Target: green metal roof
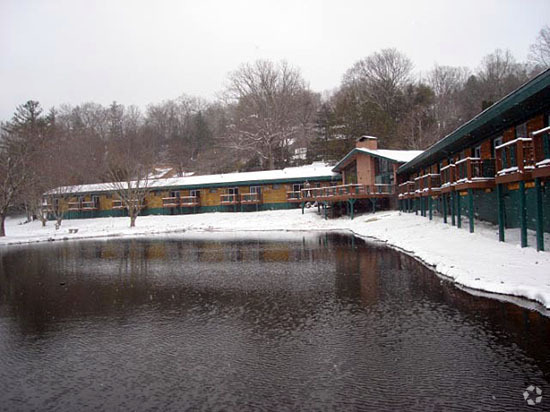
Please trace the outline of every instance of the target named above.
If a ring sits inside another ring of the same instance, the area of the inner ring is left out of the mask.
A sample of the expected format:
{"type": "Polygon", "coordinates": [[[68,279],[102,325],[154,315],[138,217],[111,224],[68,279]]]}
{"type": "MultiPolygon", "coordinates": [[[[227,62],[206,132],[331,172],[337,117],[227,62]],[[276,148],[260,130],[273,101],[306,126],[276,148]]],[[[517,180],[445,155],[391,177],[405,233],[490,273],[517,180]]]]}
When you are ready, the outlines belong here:
{"type": "Polygon", "coordinates": [[[400,167],[397,173],[406,173],[431,164],[444,158],[454,152],[461,150],[497,133],[514,124],[525,120],[536,113],[550,107],[550,69],[547,69],[488,108],[431,146],[418,156],[400,167]]]}

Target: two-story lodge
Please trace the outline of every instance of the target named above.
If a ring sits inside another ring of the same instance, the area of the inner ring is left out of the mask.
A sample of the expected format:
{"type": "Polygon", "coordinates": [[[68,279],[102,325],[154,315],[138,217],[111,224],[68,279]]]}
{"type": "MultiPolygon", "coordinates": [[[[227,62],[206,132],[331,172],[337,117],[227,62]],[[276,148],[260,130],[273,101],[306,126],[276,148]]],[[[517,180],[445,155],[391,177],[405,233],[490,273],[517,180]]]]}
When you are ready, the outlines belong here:
{"type": "Polygon", "coordinates": [[[520,228],[522,248],[527,246],[527,228],[536,230],[538,250],[544,250],[544,232],[550,232],[550,68],[535,77],[436,143],[414,159],[398,169],[398,197],[401,210],[418,213],[431,219],[434,210],[441,214],[445,223],[449,220],[461,228],[463,216],[468,216],[469,231],[474,232],[474,217],[499,225],[499,240],[505,241],[505,228],[520,228]]]}

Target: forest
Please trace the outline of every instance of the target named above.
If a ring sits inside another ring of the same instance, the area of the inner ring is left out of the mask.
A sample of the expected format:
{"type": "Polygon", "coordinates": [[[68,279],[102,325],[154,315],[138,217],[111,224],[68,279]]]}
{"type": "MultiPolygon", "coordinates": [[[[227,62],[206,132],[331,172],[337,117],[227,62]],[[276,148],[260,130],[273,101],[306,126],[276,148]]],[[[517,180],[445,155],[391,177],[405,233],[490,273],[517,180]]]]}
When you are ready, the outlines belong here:
{"type": "Polygon", "coordinates": [[[529,50],[528,62],[517,61],[510,51],[498,49],[484,57],[476,68],[443,66],[436,65],[426,73],[415,72],[414,63],[397,49],[382,49],[359,60],[344,73],[340,86],[333,90],[321,92],[312,90],[298,68],[285,61],[260,60],[243,64],[228,75],[226,85],[214,102],[184,94],[177,98],[149,104],[143,111],[136,106],[121,104],[115,101],[107,107],[94,102],[45,108],[37,101],[29,100],[16,107],[12,118],[0,126],[0,236],[3,236],[3,221],[11,209],[26,210],[29,216],[39,210],[44,193],[57,187],[88,183],[139,180],[156,168],[172,168],[180,174],[189,173],[201,174],[281,168],[319,161],[334,163],[353,147],[355,139],[362,135],[378,136],[381,148],[418,149],[426,148],[534,76],[550,66],[550,26],[544,26],[529,50]]]}

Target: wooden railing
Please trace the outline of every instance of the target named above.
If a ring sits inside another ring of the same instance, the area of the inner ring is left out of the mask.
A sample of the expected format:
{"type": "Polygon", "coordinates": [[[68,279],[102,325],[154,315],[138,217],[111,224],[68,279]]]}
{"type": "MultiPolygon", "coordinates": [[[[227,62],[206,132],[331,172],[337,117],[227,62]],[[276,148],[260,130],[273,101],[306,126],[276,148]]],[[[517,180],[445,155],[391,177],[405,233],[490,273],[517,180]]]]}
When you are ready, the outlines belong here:
{"type": "Polygon", "coordinates": [[[411,195],[414,194],[414,190],[415,184],[413,181],[407,181],[398,185],[398,196],[401,197],[406,197],[411,195]]]}
{"type": "Polygon", "coordinates": [[[162,198],[163,206],[164,207],[179,207],[180,205],[180,198],[178,197],[165,197],[167,198],[162,198]]]}
{"type": "Polygon", "coordinates": [[[162,198],[163,203],[163,207],[169,208],[178,207],[192,207],[200,205],[200,198],[197,196],[181,196],[179,197],[170,197],[162,198]]]}
{"type": "Polygon", "coordinates": [[[422,194],[426,194],[430,195],[441,190],[441,180],[439,174],[426,174],[420,177],[421,184],[419,185],[422,187],[421,192],[422,194]]]}
{"type": "Polygon", "coordinates": [[[543,166],[550,165],[550,126],[539,130],[532,133],[533,143],[534,141],[535,158],[536,166],[543,166]]]}
{"type": "Polygon", "coordinates": [[[84,210],[97,210],[98,208],[98,203],[93,201],[85,201],[81,202],[81,209],[84,210]]]}
{"type": "Polygon", "coordinates": [[[450,187],[455,183],[456,179],[456,168],[455,164],[451,163],[451,164],[445,166],[440,169],[440,174],[441,186],[439,186],[443,189],[449,187],[450,187]]]}
{"type": "Polygon", "coordinates": [[[456,162],[456,183],[467,182],[471,182],[474,180],[491,180],[495,178],[495,159],[491,158],[487,159],[468,157],[469,158],[462,159],[456,162]]]}
{"type": "Polygon", "coordinates": [[[327,199],[341,197],[365,197],[379,195],[389,195],[393,194],[393,185],[387,184],[361,185],[363,184],[349,184],[345,185],[331,186],[319,188],[310,188],[302,189],[300,197],[302,199],[308,200],[327,199]]]}
{"type": "Polygon", "coordinates": [[[222,205],[231,205],[239,203],[239,196],[236,194],[224,194],[220,195],[220,201],[222,205]]]}
{"type": "Polygon", "coordinates": [[[258,193],[245,193],[241,194],[241,203],[246,204],[254,204],[261,203],[261,195],[258,193]]]}
{"type": "Polygon", "coordinates": [[[301,192],[299,191],[289,191],[285,194],[287,195],[287,200],[290,201],[299,201],[301,198],[301,192]]]}
{"type": "Polygon", "coordinates": [[[200,206],[200,197],[198,196],[181,196],[180,199],[180,205],[184,207],[191,207],[200,206]]]}
{"type": "Polygon", "coordinates": [[[81,202],[79,201],[77,202],[68,202],[68,210],[71,211],[77,211],[81,210],[81,202]]]}
{"type": "Polygon", "coordinates": [[[521,174],[534,168],[535,164],[533,141],[531,138],[518,138],[495,147],[496,155],[496,162],[497,176],[502,176],[510,174],[521,174]]]}

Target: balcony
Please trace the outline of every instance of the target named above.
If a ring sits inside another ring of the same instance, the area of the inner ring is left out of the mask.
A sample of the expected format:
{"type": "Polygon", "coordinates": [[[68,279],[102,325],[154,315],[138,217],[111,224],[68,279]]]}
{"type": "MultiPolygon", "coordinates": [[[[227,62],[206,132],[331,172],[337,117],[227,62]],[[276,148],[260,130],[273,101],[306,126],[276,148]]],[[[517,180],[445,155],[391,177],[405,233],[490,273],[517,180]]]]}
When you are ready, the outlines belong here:
{"type": "Polygon", "coordinates": [[[534,141],[535,159],[535,168],[532,173],[533,178],[541,178],[550,177],[550,126],[539,130],[532,133],[533,143],[534,141]]]}
{"type": "Polygon", "coordinates": [[[112,200],[112,209],[115,210],[119,210],[124,208],[124,206],[122,200],[112,200]]]}
{"type": "Polygon", "coordinates": [[[81,210],[86,211],[98,210],[99,208],[99,203],[95,201],[85,201],[81,202],[81,210]]]}
{"type": "Polygon", "coordinates": [[[407,199],[413,196],[414,196],[415,184],[413,181],[407,181],[403,183],[401,183],[398,187],[398,197],[401,199],[407,199]]]}
{"type": "Polygon", "coordinates": [[[438,195],[441,190],[441,179],[439,174],[426,174],[417,178],[419,183],[417,188],[415,184],[415,194],[417,189],[421,196],[431,196],[438,195]]]}
{"type": "Polygon", "coordinates": [[[180,205],[180,198],[178,197],[165,197],[167,198],[163,198],[162,197],[163,207],[168,208],[179,207],[180,205]]]}
{"type": "Polygon", "coordinates": [[[183,207],[195,207],[200,206],[200,197],[198,196],[181,196],[180,199],[180,206],[183,207]]]}
{"type": "Polygon", "coordinates": [[[364,185],[360,184],[349,184],[347,185],[331,186],[320,188],[314,188],[302,189],[301,193],[301,198],[304,200],[313,201],[322,200],[339,201],[351,199],[366,198],[387,197],[393,194],[393,185],[387,184],[364,185]]]}
{"type": "Polygon", "coordinates": [[[510,183],[530,179],[532,172],[535,167],[534,148],[532,138],[518,138],[495,147],[496,153],[496,166],[497,170],[496,179],[496,183],[510,183]]]}
{"type": "Polygon", "coordinates": [[[441,193],[446,193],[451,192],[454,188],[456,180],[456,168],[455,164],[450,164],[445,166],[440,169],[440,179],[441,183],[440,190],[441,193]]]}
{"type": "Polygon", "coordinates": [[[220,195],[220,201],[221,205],[234,205],[239,204],[239,195],[237,194],[224,194],[220,195]]]}
{"type": "Polygon", "coordinates": [[[170,197],[162,198],[163,206],[165,208],[188,207],[194,207],[200,205],[200,198],[197,196],[180,196],[176,197],[170,197]]]}
{"type": "Polygon", "coordinates": [[[302,201],[301,194],[301,192],[299,191],[290,191],[286,193],[287,201],[290,202],[298,202],[302,201]]]}
{"type": "Polygon", "coordinates": [[[260,204],[262,200],[261,198],[261,194],[259,193],[245,193],[241,194],[241,204],[260,204]]]}
{"type": "Polygon", "coordinates": [[[487,159],[468,157],[469,158],[462,159],[456,162],[455,173],[456,178],[455,185],[455,190],[482,189],[493,188],[495,184],[495,159],[491,158],[487,159]]]}

